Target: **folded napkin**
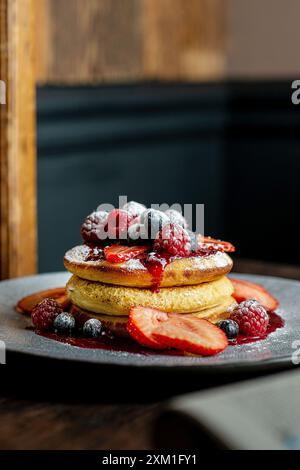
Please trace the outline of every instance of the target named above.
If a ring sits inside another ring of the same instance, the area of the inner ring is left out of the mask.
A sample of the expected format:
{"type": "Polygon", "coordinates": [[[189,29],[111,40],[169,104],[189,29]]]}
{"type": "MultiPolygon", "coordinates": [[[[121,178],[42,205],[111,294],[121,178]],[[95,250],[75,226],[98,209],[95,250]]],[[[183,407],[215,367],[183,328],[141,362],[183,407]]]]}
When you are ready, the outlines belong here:
{"type": "Polygon", "coordinates": [[[300,371],[295,370],[257,379],[181,396],[170,401],[162,411],[155,423],[154,436],[156,448],[195,448],[199,449],[216,448],[235,449],[242,450],[263,449],[267,450],[300,449],[300,371]]]}

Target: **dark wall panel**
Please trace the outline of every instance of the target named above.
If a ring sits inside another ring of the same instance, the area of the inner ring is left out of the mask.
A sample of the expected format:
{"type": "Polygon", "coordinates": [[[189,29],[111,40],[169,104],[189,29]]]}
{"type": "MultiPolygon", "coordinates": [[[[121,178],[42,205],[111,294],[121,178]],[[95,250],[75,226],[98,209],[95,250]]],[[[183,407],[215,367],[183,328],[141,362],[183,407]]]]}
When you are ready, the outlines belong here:
{"type": "Polygon", "coordinates": [[[215,102],[223,99],[223,90],[207,88],[206,94],[201,87],[172,87],[147,86],[143,87],[100,88],[42,89],[38,93],[39,113],[38,135],[39,147],[38,172],[39,196],[39,271],[62,270],[62,260],[65,250],[80,241],[79,228],[82,219],[101,202],[117,203],[119,194],[146,203],[206,203],[206,230],[215,233],[222,233],[223,226],[222,213],[222,187],[223,183],[222,138],[224,119],[222,107],[215,108],[215,102]]]}
{"type": "Polygon", "coordinates": [[[300,253],[297,247],[299,224],[298,210],[300,199],[300,110],[290,102],[290,82],[255,82],[202,85],[163,85],[155,84],[112,87],[42,88],[38,90],[38,180],[39,202],[39,271],[61,270],[64,251],[80,240],[79,227],[83,217],[103,201],[116,204],[119,194],[146,203],[206,203],[206,233],[227,238],[235,243],[240,256],[293,263],[300,263],[300,253]]]}

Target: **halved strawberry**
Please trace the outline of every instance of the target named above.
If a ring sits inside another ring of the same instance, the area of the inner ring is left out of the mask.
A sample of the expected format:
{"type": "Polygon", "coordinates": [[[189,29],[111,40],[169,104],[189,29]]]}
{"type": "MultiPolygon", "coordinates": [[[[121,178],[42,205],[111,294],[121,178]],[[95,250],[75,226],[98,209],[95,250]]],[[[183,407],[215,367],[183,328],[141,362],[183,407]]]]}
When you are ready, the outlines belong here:
{"type": "Polygon", "coordinates": [[[39,291],[23,298],[17,303],[16,308],[17,312],[30,315],[34,307],[40,302],[46,298],[52,298],[56,300],[64,311],[70,307],[70,301],[67,296],[65,287],[58,287],[60,288],[46,289],[48,290],[39,291]]]}
{"type": "Polygon", "coordinates": [[[157,328],[153,331],[152,336],[155,339],[161,344],[163,344],[167,347],[179,349],[191,353],[204,356],[214,355],[224,350],[228,345],[228,340],[224,332],[214,324],[206,320],[197,318],[190,314],[174,314],[169,316],[168,320],[159,324],[157,328]]]}
{"type": "Polygon", "coordinates": [[[201,243],[204,243],[205,245],[212,246],[212,247],[224,252],[235,252],[235,247],[229,242],[219,240],[209,237],[199,236],[198,240],[200,244],[201,243]]]}
{"type": "Polygon", "coordinates": [[[153,337],[153,331],[163,322],[167,321],[170,316],[166,313],[155,309],[138,306],[132,308],[130,312],[129,319],[127,325],[127,330],[131,337],[139,343],[144,346],[155,349],[166,349],[165,345],[161,343],[153,337]]]}
{"type": "Polygon", "coordinates": [[[121,263],[137,257],[149,251],[149,246],[124,246],[115,244],[117,245],[108,246],[104,248],[104,252],[106,260],[112,263],[121,263]]]}
{"type": "Polygon", "coordinates": [[[242,302],[249,299],[255,299],[263,306],[268,310],[273,311],[279,306],[279,301],[274,297],[262,286],[258,284],[243,280],[238,279],[230,278],[234,288],[234,292],[233,296],[238,303],[242,302]]]}

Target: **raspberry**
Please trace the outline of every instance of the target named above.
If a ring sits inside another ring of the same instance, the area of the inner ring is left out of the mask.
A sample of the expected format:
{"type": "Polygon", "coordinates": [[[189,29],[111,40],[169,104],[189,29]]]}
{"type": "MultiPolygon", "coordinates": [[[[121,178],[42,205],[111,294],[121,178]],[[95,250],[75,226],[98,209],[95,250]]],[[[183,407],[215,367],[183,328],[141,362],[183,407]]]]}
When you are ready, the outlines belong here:
{"type": "Polygon", "coordinates": [[[108,213],[104,211],[96,211],[87,216],[84,222],[81,226],[81,233],[82,237],[86,242],[97,243],[102,240],[106,238],[105,235],[105,228],[107,224],[108,213]]]}
{"type": "Polygon", "coordinates": [[[127,231],[129,226],[131,222],[134,218],[130,213],[124,210],[120,209],[115,209],[109,213],[107,221],[108,227],[108,237],[113,240],[118,239],[122,239],[127,240],[127,231]]]}
{"type": "Polygon", "coordinates": [[[266,309],[255,300],[251,299],[243,302],[238,305],[233,312],[231,316],[231,319],[237,322],[239,326],[240,332],[248,336],[261,336],[266,333],[269,322],[269,317],[266,309]]]}
{"type": "Polygon", "coordinates": [[[177,224],[166,224],[163,228],[158,234],[155,240],[154,245],[154,251],[163,251],[173,256],[188,256],[191,252],[191,241],[189,235],[186,230],[177,224]]]}
{"type": "Polygon", "coordinates": [[[35,327],[40,330],[49,330],[53,325],[55,319],[61,312],[62,314],[62,309],[59,305],[54,299],[50,298],[46,298],[36,305],[33,310],[31,316],[32,322],[35,327]]]}

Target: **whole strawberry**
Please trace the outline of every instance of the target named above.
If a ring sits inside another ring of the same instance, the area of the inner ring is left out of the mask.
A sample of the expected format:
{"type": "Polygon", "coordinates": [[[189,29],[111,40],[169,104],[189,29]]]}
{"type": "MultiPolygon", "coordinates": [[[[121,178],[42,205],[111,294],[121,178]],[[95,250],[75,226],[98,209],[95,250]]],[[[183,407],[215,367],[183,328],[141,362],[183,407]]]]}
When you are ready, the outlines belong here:
{"type": "Polygon", "coordinates": [[[249,336],[261,336],[265,334],[267,330],[269,323],[269,316],[265,308],[261,305],[254,299],[250,299],[243,302],[238,305],[233,312],[231,316],[231,319],[237,322],[239,326],[240,333],[249,336]]]}
{"type": "Polygon", "coordinates": [[[157,234],[154,244],[154,251],[162,251],[167,253],[173,256],[188,256],[191,252],[191,241],[190,237],[188,233],[184,228],[177,224],[172,224],[172,223],[164,226],[162,230],[157,234]]]}
{"type": "Polygon", "coordinates": [[[31,316],[32,322],[35,327],[40,330],[47,330],[52,329],[55,318],[61,313],[62,313],[62,309],[58,303],[54,299],[50,298],[46,298],[36,305],[33,310],[31,316]]]}

